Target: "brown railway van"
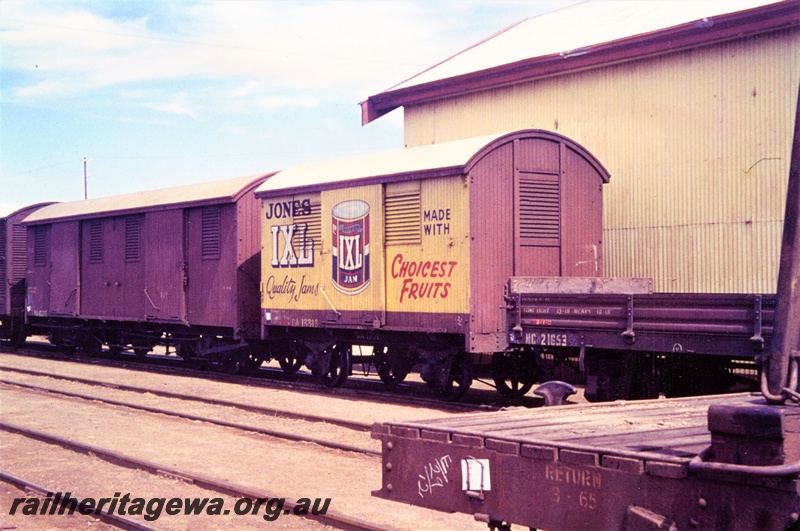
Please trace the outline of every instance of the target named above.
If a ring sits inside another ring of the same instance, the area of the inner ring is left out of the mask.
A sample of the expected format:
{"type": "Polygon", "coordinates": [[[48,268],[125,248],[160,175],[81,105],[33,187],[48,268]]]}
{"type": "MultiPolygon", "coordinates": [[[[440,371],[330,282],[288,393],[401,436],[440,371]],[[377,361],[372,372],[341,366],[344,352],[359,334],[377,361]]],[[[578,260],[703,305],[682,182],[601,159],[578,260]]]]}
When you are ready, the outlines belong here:
{"type": "Polygon", "coordinates": [[[157,343],[170,342],[180,348],[186,357],[201,356],[219,343],[232,345],[258,337],[259,273],[260,254],[258,205],[251,191],[269,177],[264,175],[53,205],[38,210],[24,221],[28,231],[27,288],[28,321],[32,331],[40,330],[49,335],[52,342],[67,349],[80,348],[89,353],[99,353],[104,344],[113,350],[131,349],[143,356],[157,343]]]}
{"type": "Polygon", "coordinates": [[[27,237],[26,229],[22,223],[27,216],[39,209],[52,203],[39,203],[21,208],[0,219],[0,338],[9,340],[15,345],[21,344],[25,339],[24,315],[25,309],[27,237]]]}

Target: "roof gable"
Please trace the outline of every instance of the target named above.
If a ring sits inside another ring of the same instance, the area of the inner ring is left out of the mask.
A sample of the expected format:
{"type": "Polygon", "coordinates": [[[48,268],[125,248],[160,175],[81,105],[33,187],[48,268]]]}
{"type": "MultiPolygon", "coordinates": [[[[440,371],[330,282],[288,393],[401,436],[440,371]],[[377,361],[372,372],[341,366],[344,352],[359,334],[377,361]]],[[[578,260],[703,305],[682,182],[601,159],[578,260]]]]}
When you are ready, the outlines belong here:
{"type": "Polygon", "coordinates": [[[722,0],[664,1],[596,0],[578,4],[520,22],[401,83],[362,102],[362,123],[366,124],[400,106],[419,103],[539,77],[646,57],[779,29],[800,25],[800,0],[722,0]]]}

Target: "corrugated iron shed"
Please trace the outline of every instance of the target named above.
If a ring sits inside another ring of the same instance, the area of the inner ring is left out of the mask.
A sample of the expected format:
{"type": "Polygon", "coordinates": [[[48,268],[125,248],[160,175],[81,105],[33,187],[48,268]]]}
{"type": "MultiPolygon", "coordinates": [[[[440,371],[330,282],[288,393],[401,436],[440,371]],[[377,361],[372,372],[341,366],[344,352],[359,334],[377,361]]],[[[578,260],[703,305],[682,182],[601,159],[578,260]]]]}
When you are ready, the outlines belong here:
{"type": "Polygon", "coordinates": [[[367,123],[401,106],[534,78],[661,54],[793,26],[800,24],[800,2],[793,0],[778,2],[766,0],[730,0],[652,1],[600,0],[581,3],[520,22],[455,55],[403,82],[362,102],[362,123],[367,123]]]}
{"type": "Polygon", "coordinates": [[[225,180],[152,190],[81,201],[58,203],[40,209],[26,218],[25,223],[39,223],[47,221],[96,217],[105,213],[116,216],[147,210],[174,208],[191,204],[197,206],[206,203],[233,202],[242,194],[247,192],[251,185],[261,179],[270,176],[266,174],[262,176],[248,176],[225,180]]]}

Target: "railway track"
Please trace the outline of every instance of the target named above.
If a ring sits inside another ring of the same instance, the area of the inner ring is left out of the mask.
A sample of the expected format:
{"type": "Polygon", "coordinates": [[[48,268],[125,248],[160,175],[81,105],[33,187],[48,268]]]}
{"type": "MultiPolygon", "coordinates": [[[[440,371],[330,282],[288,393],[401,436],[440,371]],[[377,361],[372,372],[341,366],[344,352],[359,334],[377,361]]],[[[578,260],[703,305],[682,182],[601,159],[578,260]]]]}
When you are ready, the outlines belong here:
{"type": "Polygon", "coordinates": [[[18,368],[0,364],[0,371],[8,371],[16,373],[49,378],[57,380],[74,382],[97,387],[109,388],[143,394],[152,394],[160,397],[181,399],[207,404],[234,408],[266,415],[317,422],[324,422],[337,425],[359,431],[369,431],[371,427],[369,423],[358,422],[327,415],[310,414],[306,413],[302,414],[294,413],[278,408],[242,403],[231,401],[154,389],[149,387],[135,386],[118,383],[113,383],[94,379],[58,374],[42,371],[18,368]]]}
{"type": "Polygon", "coordinates": [[[158,354],[148,355],[144,360],[125,353],[112,357],[108,356],[94,357],[77,354],[64,354],[48,343],[28,343],[25,347],[15,349],[0,343],[0,352],[29,356],[53,360],[128,368],[177,376],[203,377],[211,380],[249,385],[261,387],[266,386],[343,397],[353,397],[385,402],[388,398],[394,403],[428,407],[446,412],[459,412],[480,410],[491,411],[510,406],[537,407],[542,405],[542,399],[531,396],[509,399],[500,395],[489,385],[480,386],[482,381],[476,380],[476,386],[460,402],[447,402],[432,393],[423,382],[412,381],[395,386],[388,386],[364,371],[355,371],[344,387],[330,388],[319,383],[315,377],[302,371],[290,376],[277,367],[263,367],[240,374],[231,374],[215,370],[201,370],[184,366],[183,360],[178,356],[158,354]]]}
{"type": "MultiPolygon", "coordinates": [[[[155,531],[159,528],[147,524],[136,519],[104,510],[100,510],[95,516],[103,522],[118,528],[130,531],[155,531]]],[[[0,470],[0,482],[12,485],[27,495],[36,495],[43,499],[47,497],[48,493],[52,494],[51,490],[32,481],[0,470]]],[[[76,499],[84,499],[84,497],[77,493],[73,493],[76,499]]],[[[9,527],[2,527],[2,529],[13,529],[9,527]]]]}
{"type": "MultiPolygon", "coordinates": [[[[101,367],[78,366],[84,376],[55,375],[31,368],[9,367],[9,356],[0,363],[0,391],[4,405],[0,422],[0,469],[41,487],[28,489],[40,497],[58,489],[71,489],[85,496],[103,496],[134,491],[140,485],[159,484],[143,494],[163,498],[225,496],[227,508],[241,499],[285,499],[286,524],[295,529],[292,500],[331,498],[330,511],[309,525],[354,529],[416,528],[415,522],[438,522],[440,528],[476,528],[471,518],[452,520],[449,514],[434,512],[418,516],[371,499],[369,492],[380,485],[380,460],[351,441],[362,439],[376,445],[365,430],[372,423],[358,418],[343,419],[351,414],[334,406],[335,415],[308,415],[311,420],[302,420],[303,415],[216,396],[220,389],[272,396],[286,392],[198,380],[170,379],[163,375],[101,367]],[[240,420],[244,415],[295,426],[294,432],[306,436],[284,437],[240,420]],[[230,419],[172,412],[178,400],[195,409],[217,410],[230,419]],[[349,434],[350,443],[321,445],[318,440],[331,428],[349,434]],[[63,482],[41,481],[36,466],[45,467],[44,478],[63,477],[63,482]],[[208,396],[193,396],[194,384],[208,388],[208,396]],[[159,405],[152,407],[122,396],[134,395],[159,405]],[[175,389],[158,390],[163,380],[174,382],[175,389]],[[123,470],[138,471],[139,476],[131,477],[123,470]],[[91,460],[103,460],[102,468],[91,460]],[[152,480],[141,479],[145,471],[152,480]],[[102,377],[113,372],[117,377],[102,377]]],[[[352,403],[355,409],[365,409],[373,404],[329,397],[309,397],[308,393],[294,392],[297,400],[352,403]]],[[[214,518],[212,527],[241,526],[248,519],[240,517],[229,522],[214,518]]],[[[175,524],[185,528],[204,524],[196,518],[175,524]]],[[[59,364],[59,370],[76,370],[74,364],[59,364]]],[[[30,358],[17,358],[19,362],[32,363],[30,358]]],[[[253,525],[264,521],[251,516],[253,525]]],[[[421,410],[407,407],[410,415],[421,410]]],[[[108,523],[126,529],[125,523],[108,523]]]]}
{"type": "MultiPolygon", "coordinates": [[[[29,390],[61,395],[65,397],[75,398],[117,406],[199,422],[203,422],[288,440],[314,443],[324,447],[351,452],[357,452],[373,456],[380,456],[380,451],[376,448],[340,443],[308,434],[295,433],[274,429],[270,429],[235,422],[231,422],[205,415],[199,415],[157,407],[153,407],[135,403],[128,401],[116,400],[83,393],[78,393],[46,387],[17,382],[0,378],[0,384],[29,390]]],[[[352,423],[337,419],[330,419],[338,424],[349,424],[348,429],[363,432],[368,432],[371,426],[364,424],[352,423]]],[[[311,423],[321,421],[319,417],[314,415],[300,415],[294,414],[291,418],[311,423]]],[[[193,397],[176,393],[162,393],[178,400],[194,401],[193,397]]],[[[227,403],[229,407],[247,407],[240,404],[227,403]]],[[[145,389],[138,388],[137,392],[150,392],[145,389]]],[[[202,400],[202,402],[220,402],[225,403],[225,401],[208,401],[202,400]]],[[[71,380],[61,376],[59,379],[71,380]]],[[[0,370],[9,370],[1,366],[0,370]]]]}
{"type": "MultiPolygon", "coordinates": [[[[40,431],[30,429],[10,423],[0,421],[0,430],[11,433],[85,455],[98,458],[115,466],[147,472],[152,475],[181,481],[195,486],[210,493],[221,494],[235,499],[266,500],[284,499],[282,506],[282,514],[287,515],[293,514],[298,505],[283,496],[250,487],[216,479],[195,472],[141,459],[125,454],[40,431]]],[[[302,517],[327,525],[342,529],[358,531],[383,531],[391,528],[366,521],[334,511],[326,510],[324,514],[307,513],[302,517]]],[[[126,529],[143,530],[148,531],[160,528],[143,521],[105,510],[94,514],[105,522],[126,529]]],[[[37,494],[44,498],[53,493],[51,489],[37,485],[29,481],[5,472],[0,472],[0,480],[13,484],[31,494],[37,494]]],[[[74,499],[83,499],[76,494],[72,493],[74,499]]]]}

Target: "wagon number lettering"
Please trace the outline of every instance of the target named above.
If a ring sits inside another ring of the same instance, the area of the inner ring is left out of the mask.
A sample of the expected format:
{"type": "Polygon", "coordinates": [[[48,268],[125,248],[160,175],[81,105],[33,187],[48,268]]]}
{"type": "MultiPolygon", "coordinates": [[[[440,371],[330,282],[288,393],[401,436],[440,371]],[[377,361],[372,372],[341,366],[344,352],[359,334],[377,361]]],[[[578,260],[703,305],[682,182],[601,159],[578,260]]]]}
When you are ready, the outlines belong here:
{"type": "Polygon", "coordinates": [[[531,345],[550,346],[568,346],[568,335],[563,333],[546,333],[530,332],[526,334],[526,343],[531,345]]]}

